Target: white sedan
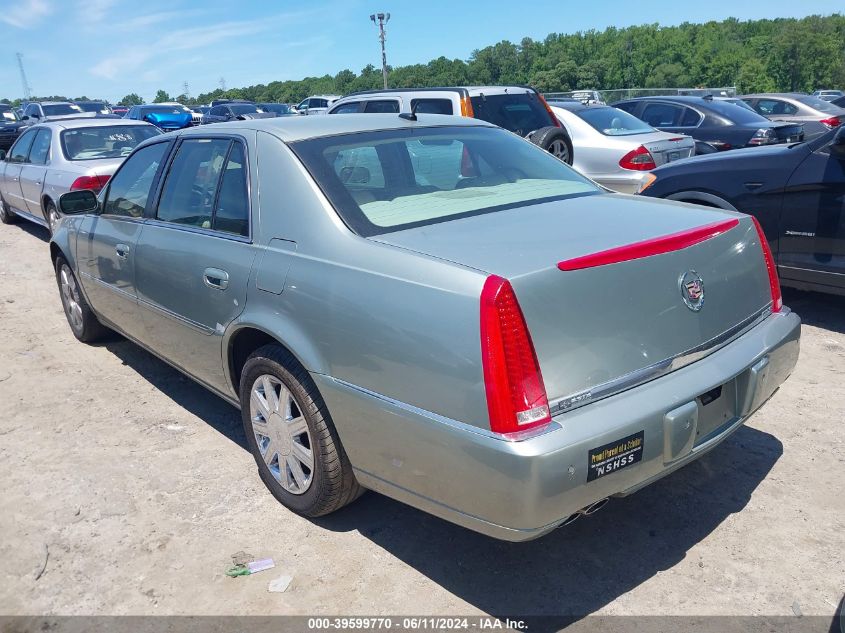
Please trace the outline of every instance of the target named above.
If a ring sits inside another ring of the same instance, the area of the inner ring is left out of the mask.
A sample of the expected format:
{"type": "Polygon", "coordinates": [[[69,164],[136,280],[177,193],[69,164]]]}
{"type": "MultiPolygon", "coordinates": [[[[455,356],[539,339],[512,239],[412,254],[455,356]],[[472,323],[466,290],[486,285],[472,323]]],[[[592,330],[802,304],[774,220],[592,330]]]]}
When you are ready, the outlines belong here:
{"type": "Polygon", "coordinates": [[[574,147],[574,168],[605,187],[623,193],[636,193],[645,173],[663,164],[693,156],[695,149],[694,140],[688,136],[658,131],[625,111],[605,105],[588,105],[573,100],[569,101],[552,101],[548,104],[561,123],[568,131],[574,147]]]}

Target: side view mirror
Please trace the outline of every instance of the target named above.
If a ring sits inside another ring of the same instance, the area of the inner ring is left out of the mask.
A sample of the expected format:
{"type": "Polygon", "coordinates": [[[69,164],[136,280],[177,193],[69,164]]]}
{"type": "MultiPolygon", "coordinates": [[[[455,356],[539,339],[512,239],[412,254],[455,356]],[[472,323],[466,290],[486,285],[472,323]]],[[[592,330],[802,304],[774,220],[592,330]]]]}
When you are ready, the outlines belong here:
{"type": "Polygon", "coordinates": [[[25,115],[21,117],[21,120],[24,121],[30,120],[30,116],[29,115],[25,115]]]}
{"type": "Polygon", "coordinates": [[[830,154],[840,160],[845,160],[845,125],[840,126],[833,139],[829,148],[830,154]]]}
{"type": "Polygon", "coordinates": [[[62,194],[59,199],[59,207],[63,215],[75,215],[96,212],[100,206],[97,198],[93,191],[89,190],[76,190],[62,194]]]}

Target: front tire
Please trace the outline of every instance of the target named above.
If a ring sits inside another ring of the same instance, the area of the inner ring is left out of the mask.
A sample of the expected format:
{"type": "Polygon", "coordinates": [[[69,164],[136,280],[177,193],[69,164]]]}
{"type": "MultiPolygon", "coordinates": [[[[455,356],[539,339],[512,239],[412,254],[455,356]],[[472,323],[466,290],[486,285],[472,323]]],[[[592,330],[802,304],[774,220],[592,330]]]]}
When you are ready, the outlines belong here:
{"type": "Polygon", "coordinates": [[[66,318],[75,337],[82,342],[91,343],[103,337],[109,331],[99,321],[88,305],[74,274],[64,257],[58,256],[55,263],[56,277],[66,318]]]}
{"type": "Polygon", "coordinates": [[[240,384],[240,399],[243,424],[249,447],[256,461],[261,478],[276,499],[293,511],[307,517],[319,517],[335,511],[355,500],[363,491],[356,479],[325,404],[308,372],[286,351],[276,344],[261,347],[250,355],[243,368],[240,384]]]}

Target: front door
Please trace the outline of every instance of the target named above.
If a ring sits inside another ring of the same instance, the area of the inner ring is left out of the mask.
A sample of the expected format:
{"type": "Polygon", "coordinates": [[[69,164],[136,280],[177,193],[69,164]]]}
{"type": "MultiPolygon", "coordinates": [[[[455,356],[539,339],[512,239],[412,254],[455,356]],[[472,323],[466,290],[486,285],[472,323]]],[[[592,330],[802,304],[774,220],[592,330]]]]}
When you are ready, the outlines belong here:
{"type": "Polygon", "coordinates": [[[845,290],[845,158],[838,158],[830,153],[829,143],[809,155],[798,167],[789,179],[784,195],[780,231],[780,246],[778,256],[779,271],[784,278],[829,286],[845,290]]]}
{"type": "Polygon", "coordinates": [[[20,184],[21,169],[28,159],[30,149],[38,130],[31,129],[22,134],[10,149],[4,174],[4,182],[3,193],[5,201],[13,210],[28,213],[28,208],[23,196],[20,184]]]}
{"type": "Polygon", "coordinates": [[[135,283],[135,247],[144,222],[144,215],[160,166],[170,147],[169,141],[146,146],[133,153],[111,179],[102,200],[101,214],[85,216],[77,237],[78,271],[83,288],[95,313],[131,337],[138,339],[143,332],[137,302],[135,283]]]}
{"type": "Polygon", "coordinates": [[[144,227],[136,249],[136,277],[139,299],[145,324],[144,337],[153,349],[165,350],[168,360],[218,391],[229,392],[223,368],[222,336],[227,327],[244,309],[247,286],[256,251],[251,241],[247,154],[243,142],[234,138],[220,137],[199,139],[191,137],[179,143],[164,181],[155,214],[144,227]]]}
{"type": "Polygon", "coordinates": [[[45,179],[51,139],[51,131],[47,128],[39,128],[34,139],[29,154],[29,160],[22,166],[20,176],[21,193],[28,210],[33,215],[49,221],[44,212],[44,208],[41,203],[41,196],[45,179]]]}

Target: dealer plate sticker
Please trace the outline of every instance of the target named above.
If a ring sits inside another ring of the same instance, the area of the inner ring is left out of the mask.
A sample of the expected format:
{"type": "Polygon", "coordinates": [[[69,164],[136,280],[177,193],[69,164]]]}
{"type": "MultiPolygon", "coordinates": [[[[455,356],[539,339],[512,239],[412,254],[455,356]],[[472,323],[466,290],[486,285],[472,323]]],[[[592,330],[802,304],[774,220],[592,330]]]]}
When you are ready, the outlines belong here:
{"type": "Polygon", "coordinates": [[[621,439],[590,450],[588,452],[588,465],[587,482],[591,481],[641,461],[644,442],[644,430],[621,439]]]}

